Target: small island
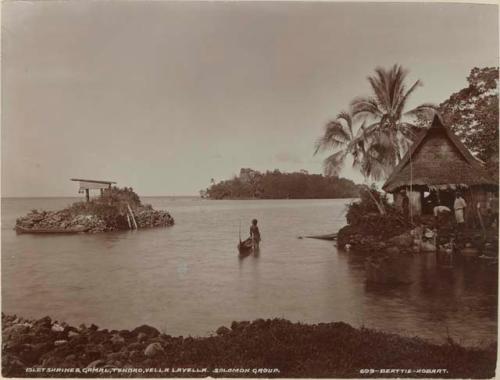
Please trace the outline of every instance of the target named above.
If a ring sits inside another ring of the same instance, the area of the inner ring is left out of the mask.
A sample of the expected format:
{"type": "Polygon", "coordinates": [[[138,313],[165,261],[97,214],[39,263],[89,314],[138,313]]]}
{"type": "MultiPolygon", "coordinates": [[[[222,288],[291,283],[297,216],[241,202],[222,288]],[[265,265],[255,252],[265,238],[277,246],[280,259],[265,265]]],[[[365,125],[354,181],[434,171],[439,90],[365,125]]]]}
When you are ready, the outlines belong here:
{"type": "Polygon", "coordinates": [[[100,196],[86,201],[76,202],[64,209],[57,211],[43,211],[33,210],[25,216],[17,219],[15,229],[17,233],[91,233],[170,226],[174,225],[174,219],[168,212],[161,210],[154,210],[151,205],[143,204],[132,188],[120,188],[111,186],[102,190],[100,196]]]}
{"type": "Polygon", "coordinates": [[[324,176],[320,174],[310,174],[305,170],[290,173],[282,172],[277,169],[263,173],[249,168],[242,168],[239,175],[229,180],[224,180],[217,183],[212,179],[210,187],[200,192],[200,194],[203,198],[220,200],[221,199],[321,199],[344,198],[354,198],[359,196],[359,185],[348,179],[337,177],[324,176]]]}

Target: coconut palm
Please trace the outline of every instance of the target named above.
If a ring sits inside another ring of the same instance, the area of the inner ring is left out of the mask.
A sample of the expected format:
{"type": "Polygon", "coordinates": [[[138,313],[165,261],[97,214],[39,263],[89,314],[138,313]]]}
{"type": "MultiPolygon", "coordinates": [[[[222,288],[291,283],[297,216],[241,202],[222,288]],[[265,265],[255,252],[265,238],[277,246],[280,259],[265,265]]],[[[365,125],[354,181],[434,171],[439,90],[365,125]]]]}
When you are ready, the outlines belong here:
{"type": "Polygon", "coordinates": [[[413,141],[418,129],[415,125],[409,122],[409,117],[435,110],[436,106],[432,104],[423,104],[409,111],[405,111],[408,100],[412,94],[422,83],[419,79],[408,88],[405,83],[408,71],[396,64],[390,69],[376,68],[374,76],[367,77],[374,95],[367,97],[358,97],[351,102],[352,114],[355,119],[362,118],[368,125],[364,128],[365,140],[369,142],[367,150],[368,155],[376,158],[378,162],[383,164],[385,172],[393,168],[401,159],[413,141]]]}
{"type": "Polygon", "coordinates": [[[328,150],[334,150],[336,151],[324,160],[324,174],[329,176],[338,175],[343,167],[348,156],[353,157],[353,167],[358,168],[366,180],[370,177],[376,180],[380,179],[383,167],[375,160],[373,156],[369,156],[366,151],[367,143],[364,132],[365,128],[364,124],[356,128],[353,124],[353,118],[350,113],[343,111],[338,114],[336,118],[326,124],[324,134],[316,141],[314,154],[328,150]]]}
{"type": "Polygon", "coordinates": [[[345,163],[347,157],[352,155],[353,161],[353,167],[358,168],[364,177],[366,186],[370,195],[379,209],[380,213],[385,213],[383,205],[375,199],[367,185],[369,177],[377,181],[385,175],[385,166],[371,150],[367,145],[365,127],[362,123],[358,128],[354,127],[352,115],[344,111],[337,115],[336,119],[327,123],[323,136],[317,140],[316,145],[315,154],[323,151],[332,149],[336,151],[324,160],[324,169],[325,175],[338,175],[345,163]]]}

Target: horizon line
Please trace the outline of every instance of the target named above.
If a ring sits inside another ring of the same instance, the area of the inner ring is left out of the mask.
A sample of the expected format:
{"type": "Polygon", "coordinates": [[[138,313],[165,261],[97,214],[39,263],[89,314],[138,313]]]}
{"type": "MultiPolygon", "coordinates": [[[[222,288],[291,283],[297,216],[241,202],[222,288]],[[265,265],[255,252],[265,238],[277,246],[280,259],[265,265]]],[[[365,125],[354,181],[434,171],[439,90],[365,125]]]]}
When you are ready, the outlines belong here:
{"type": "MultiPolygon", "coordinates": [[[[4,195],[0,196],[1,199],[18,198],[18,199],[23,198],[80,198],[84,199],[86,198],[81,196],[61,195],[56,195],[38,196],[32,195],[34,196],[2,196],[4,195]]],[[[140,197],[200,197],[200,195],[198,194],[172,194],[168,195],[140,195],[140,197]]],[[[98,198],[98,196],[94,197],[91,196],[91,200],[93,198],[98,198]]]]}

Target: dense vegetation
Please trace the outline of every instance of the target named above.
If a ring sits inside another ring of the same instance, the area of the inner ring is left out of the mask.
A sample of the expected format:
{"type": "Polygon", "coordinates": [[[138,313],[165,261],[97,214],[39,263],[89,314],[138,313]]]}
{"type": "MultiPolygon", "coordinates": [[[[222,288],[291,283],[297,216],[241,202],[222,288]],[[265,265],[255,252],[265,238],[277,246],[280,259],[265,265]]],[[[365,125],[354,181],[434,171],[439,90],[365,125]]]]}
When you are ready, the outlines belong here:
{"type": "Polygon", "coordinates": [[[310,174],[305,171],[290,173],[285,173],[278,170],[263,173],[250,169],[241,169],[240,174],[232,179],[223,181],[216,183],[212,180],[212,185],[206,190],[201,192],[203,197],[214,199],[249,199],[253,198],[262,199],[280,199],[341,198],[349,198],[358,196],[359,186],[352,181],[347,179],[335,177],[326,177],[320,174],[310,174]]]}
{"type": "Polygon", "coordinates": [[[358,252],[373,255],[384,254],[385,250],[386,244],[390,239],[407,231],[413,226],[408,219],[404,218],[402,214],[396,209],[394,205],[388,201],[387,194],[378,191],[376,187],[372,186],[371,188],[363,187],[360,192],[360,199],[347,205],[346,219],[348,224],[338,231],[337,242],[337,246],[341,248],[348,244],[358,252]]]}
{"type": "MultiPolygon", "coordinates": [[[[454,93],[447,99],[439,105],[439,110],[444,120],[470,151],[486,163],[487,167],[494,176],[498,177],[498,169],[499,109],[499,72],[498,67],[488,67],[484,68],[473,68],[467,78],[468,86],[454,93]]],[[[419,118],[420,125],[427,126],[430,120],[422,114],[419,118]]]]}
{"type": "Polygon", "coordinates": [[[411,110],[404,110],[410,96],[423,83],[416,81],[411,87],[405,84],[407,71],[395,64],[391,69],[376,68],[374,76],[368,77],[372,96],[354,98],[347,111],[340,112],[335,119],[326,124],[324,133],[316,143],[316,153],[327,150],[330,154],[324,161],[326,175],[338,174],[348,156],[353,159],[354,165],[367,179],[381,180],[387,178],[411,145],[418,133],[429,126],[435,112],[439,112],[446,123],[472,153],[485,162],[487,167],[493,175],[498,176],[498,131],[499,127],[498,110],[498,67],[473,68],[467,78],[468,86],[452,94],[439,105],[423,104],[411,110]]]}

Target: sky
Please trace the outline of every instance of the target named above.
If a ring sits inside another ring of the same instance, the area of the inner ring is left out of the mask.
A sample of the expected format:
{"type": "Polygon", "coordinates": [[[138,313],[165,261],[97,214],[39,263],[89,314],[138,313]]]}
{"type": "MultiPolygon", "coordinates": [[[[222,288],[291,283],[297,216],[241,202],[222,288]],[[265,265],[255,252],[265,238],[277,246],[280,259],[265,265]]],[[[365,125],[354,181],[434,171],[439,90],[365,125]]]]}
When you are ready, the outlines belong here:
{"type": "MultiPolygon", "coordinates": [[[[371,94],[367,78],[377,66],[388,68],[397,62],[409,70],[408,84],[420,78],[424,85],[415,92],[407,106],[412,107],[425,102],[439,103],[466,85],[466,79],[472,67],[498,66],[498,10],[496,5],[409,3],[298,3],[248,2],[244,3],[113,1],[11,1],[2,3],[2,42],[1,189],[3,197],[56,196],[77,196],[77,185],[68,178],[110,179],[122,186],[131,186],[141,195],[195,195],[210,184],[212,177],[217,181],[230,178],[242,169],[322,172],[322,161],[326,154],[314,156],[314,142],[322,134],[325,124],[348,106],[353,97],[371,94]]],[[[340,174],[361,183],[362,177],[348,164],[340,174]]]]}

